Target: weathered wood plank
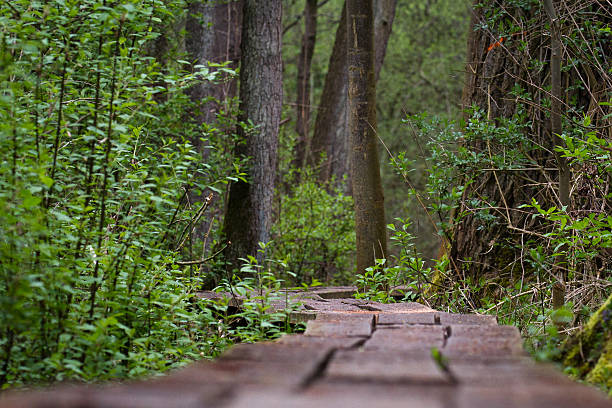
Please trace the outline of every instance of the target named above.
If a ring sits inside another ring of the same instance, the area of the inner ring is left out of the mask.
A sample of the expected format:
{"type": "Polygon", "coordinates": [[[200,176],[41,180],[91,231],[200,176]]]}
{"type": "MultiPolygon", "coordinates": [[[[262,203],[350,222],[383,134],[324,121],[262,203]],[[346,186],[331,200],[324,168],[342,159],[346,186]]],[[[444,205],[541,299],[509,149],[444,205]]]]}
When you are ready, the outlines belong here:
{"type": "MultiPolygon", "coordinates": [[[[301,300],[303,318],[309,318],[305,335],[286,335],[274,341],[236,345],[215,361],[201,361],[157,379],[102,386],[59,386],[45,391],[0,393],[0,408],[144,408],[181,407],[278,408],[326,407],[487,408],[491,407],[528,408],[612,407],[612,402],[596,391],[572,381],[547,365],[535,364],[523,351],[519,331],[514,327],[498,325],[494,316],[438,312],[417,303],[382,304],[349,298],[333,298],[349,292],[350,288],[330,289],[307,292],[291,292],[290,297],[301,300]],[[431,358],[434,346],[444,355],[444,363],[431,358]]],[[[284,302],[279,301],[275,308],[284,308],[284,302]]]]}

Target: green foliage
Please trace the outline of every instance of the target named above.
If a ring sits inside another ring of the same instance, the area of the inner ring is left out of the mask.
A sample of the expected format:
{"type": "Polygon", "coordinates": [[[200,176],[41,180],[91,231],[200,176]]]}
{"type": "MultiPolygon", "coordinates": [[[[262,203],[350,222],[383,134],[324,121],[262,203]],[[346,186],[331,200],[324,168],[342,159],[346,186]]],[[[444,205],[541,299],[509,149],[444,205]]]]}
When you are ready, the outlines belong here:
{"type": "MultiPolygon", "coordinates": [[[[612,218],[603,210],[573,211],[555,206],[544,207],[534,198],[516,207],[527,216],[529,230],[524,230],[520,248],[522,272],[516,275],[471,276],[467,270],[454,265],[448,270],[438,266],[430,283],[437,288],[429,298],[430,302],[456,312],[496,313],[500,323],[516,325],[525,336],[527,349],[540,359],[553,360],[561,358],[561,346],[566,337],[563,331],[584,322],[609,292],[612,282],[609,260],[604,256],[612,244],[611,236],[612,218]],[[567,290],[589,294],[578,296],[569,294],[563,307],[553,310],[550,305],[558,267],[565,272],[567,290]]],[[[472,117],[459,132],[455,126],[433,121],[423,123],[422,118],[411,118],[415,127],[432,136],[429,181],[425,192],[410,191],[429,206],[429,211],[443,221],[453,214],[452,224],[437,222],[442,236],[451,238],[454,231],[452,227],[471,211],[481,230],[507,224],[508,220],[502,203],[493,202],[469,187],[485,172],[521,171],[525,168],[539,168],[531,158],[542,148],[531,142],[528,121],[519,114],[510,119],[499,119],[496,123],[485,119],[475,110],[472,117]]],[[[596,181],[608,178],[610,167],[609,142],[595,131],[588,116],[568,128],[562,136],[566,146],[555,148],[569,160],[573,169],[581,169],[582,189],[574,192],[574,204],[603,209],[608,198],[604,185],[596,181]]],[[[399,154],[393,164],[401,175],[410,171],[410,163],[399,154]]]]}
{"type": "Polygon", "coordinates": [[[392,268],[385,268],[386,259],[376,259],[375,265],[367,268],[363,274],[358,274],[355,281],[358,290],[354,297],[358,299],[366,299],[383,303],[391,303],[395,301],[392,295],[393,289],[393,285],[399,277],[392,268]]]}
{"type": "Polygon", "coordinates": [[[216,79],[205,66],[191,67],[174,55],[166,56],[173,61],[163,68],[153,55],[156,39],[183,13],[184,1],[149,1],[123,0],[109,5],[103,0],[14,1],[0,6],[0,311],[0,387],[69,379],[86,381],[136,377],[145,373],[164,371],[202,355],[212,355],[223,343],[214,343],[217,323],[212,308],[192,296],[199,285],[198,277],[177,265],[180,244],[174,240],[195,220],[198,211],[187,204],[186,192],[220,187],[231,177],[239,177],[230,158],[212,144],[211,163],[203,163],[192,142],[201,138],[205,144],[215,143],[212,130],[208,133],[183,118],[192,106],[184,91],[196,82],[216,79]]]}
{"type": "MultiPolygon", "coordinates": [[[[301,173],[301,181],[295,186],[290,194],[282,194],[280,199],[279,214],[272,228],[273,245],[270,250],[273,258],[284,259],[290,269],[295,275],[295,283],[309,283],[315,279],[327,282],[342,282],[348,280],[354,268],[355,231],[353,215],[353,198],[343,193],[343,183],[328,190],[317,182],[309,169],[301,173]]],[[[330,186],[338,184],[331,182],[330,186]]]]}
{"type": "Polygon", "coordinates": [[[355,280],[358,290],[354,296],[359,299],[367,299],[383,303],[392,303],[396,300],[407,301],[417,300],[424,292],[424,285],[430,282],[432,274],[432,269],[425,266],[425,262],[419,255],[413,242],[414,238],[409,231],[410,220],[397,218],[398,226],[389,223],[388,229],[393,232],[391,239],[392,243],[399,248],[399,255],[391,255],[392,266],[387,266],[387,259],[377,259],[375,265],[367,268],[363,274],[358,274],[355,280]]]}
{"type": "MultiPolygon", "coordinates": [[[[496,123],[486,120],[479,109],[471,108],[471,117],[462,129],[459,124],[423,114],[406,118],[405,123],[420,134],[422,139],[428,139],[427,148],[429,155],[426,161],[426,185],[421,189],[417,189],[411,182],[412,162],[405,153],[400,153],[391,159],[391,165],[395,170],[409,185],[408,194],[413,197],[424,207],[428,218],[425,222],[432,224],[439,238],[450,238],[452,231],[451,217],[459,207],[461,200],[468,202],[468,206],[480,222],[480,230],[506,221],[494,209],[498,203],[488,201],[488,197],[477,194],[467,195],[468,187],[484,173],[492,171],[516,171],[534,165],[528,153],[535,147],[527,136],[525,119],[520,112],[511,119],[501,119],[496,123]]],[[[467,213],[457,213],[454,221],[460,220],[467,213]]]]}
{"type": "MultiPolygon", "coordinates": [[[[428,147],[429,136],[403,121],[408,116],[426,114],[440,118],[440,124],[455,118],[460,114],[470,15],[469,2],[438,0],[434,2],[419,2],[400,0],[397,5],[396,14],[384,62],[377,85],[377,112],[378,134],[392,154],[397,158],[402,154],[409,164],[410,173],[404,173],[410,184],[410,189],[424,191],[427,181],[427,172],[430,165],[427,159],[431,153],[428,147]]],[[[393,217],[407,215],[413,222],[408,230],[419,239],[419,250],[427,260],[435,258],[440,246],[439,239],[435,225],[429,221],[427,213],[418,199],[406,199],[404,178],[395,177],[395,168],[380,164],[385,194],[385,212],[393,217]]],[[[382,161],[389,162],[381,148],[382,161]]]]}
{"type": "MultiPolygon", "coordinates": [[[[377,84],[377,101],[378,133],[392,152],[404,149],[408,150],[407,155],[412,159],[428,155],[418,148],[426,140],[413,140],[412,135],[402,127],[402,120],[407,112],[414,114],[425,111],[448,119],[459,113],[469,18],[469,7],[468,3],[449,0],[438,0],[434,2],[415,2],[407,0],[399,0],[383,66],[377,84]]],[[[316,42],[311,70],[311,133],[320,104],[320,100],[344,0],[333,0],[320,3],[318,8],[316,42]]],[[[416,221],[411,227],[411,233],[418,234],[422,242],[421,252],[432,258],[437,250],[437,238],[429,222],[418,222],[426,216],[423,210],[413,200],[406,200],[401,185],[389,169],[381,166],[385,195],[386,214],[407,214],[416,221]]],[[[284,11],[283,56],[284,62],[284,94],[287,101],[296,101],[296,89],[297,66],[302,40],[304,2],[283,2],[284,11]]],[[[280,152],[280,169],[282,174],[288,171],[293,158],[296,135],[294,129],[295,106],[288,106],[283,114],[290,123],[281,127],[280,152]]],[[[416,188],[421,188],[425,180],[418,175],[424,174],[423,162],[414,160],[418,167],[413,180],[416,188]]]]}
{"type": "MultiPolygon", "coordinates": [[[[294,276],[285,262],[266,257],[260,265],[255,256],[250,256],[246,259],[243,259],[244,263],[240,271],[243,278],[234,276],[231,283],[225,279],[217,289],[243,298],[239,311],[227,317],[230,324],[230,329],[228,333],[235,341],[244,342],[254,342],[266,339],[273,339],[278,337],[282,334],[302,330],[293,326],[290,321],[291,312],[295,311],[300,305],[295,302],[290,302],[286,285],[287,281],[280,277],[290,278],[294,276]],[[240,325],[232,325],[231,321],[242,321],[240,325]]],[[[270,245],[260,243],[260,252],[265,254],[266,248],[270,245]]]]}

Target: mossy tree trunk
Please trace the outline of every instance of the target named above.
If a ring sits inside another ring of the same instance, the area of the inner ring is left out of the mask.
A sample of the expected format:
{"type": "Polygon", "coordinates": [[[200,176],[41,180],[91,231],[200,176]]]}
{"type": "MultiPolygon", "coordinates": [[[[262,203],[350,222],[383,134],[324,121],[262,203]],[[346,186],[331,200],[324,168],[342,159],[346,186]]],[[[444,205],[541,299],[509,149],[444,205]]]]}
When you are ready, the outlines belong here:
{"type": "Polygon", "coordinates": [[[612,293],[606,301],[590,318],[586,325],[577,333],[569,337],[563,345],[560,360],[565,366],[572,367],[579,378],[594,384],[605,387],[612,395],[612,293]]]}

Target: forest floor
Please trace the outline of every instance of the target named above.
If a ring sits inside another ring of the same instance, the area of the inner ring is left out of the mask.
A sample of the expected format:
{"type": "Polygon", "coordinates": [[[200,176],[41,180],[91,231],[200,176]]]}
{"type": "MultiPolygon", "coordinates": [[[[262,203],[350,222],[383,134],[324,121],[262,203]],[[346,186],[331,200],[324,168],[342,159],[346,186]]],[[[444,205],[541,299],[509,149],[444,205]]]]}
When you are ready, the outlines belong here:
{"type": "Polygon", "coordinates": [[[162,377],[143,381],[102,386],[62,386],[42,391],[9,393],[0,397],[0,407],[61,407],[65,408],[104,407],[132,408],[177,407],[344,407],[475,408],[504,407],[539,408],[612,407],[612,402],[596,390],[572,381],[549,365],[535,362],[523,351],[521,335],[515,327],[498,325],[495,316],[439,312],[417,303],[384,304],[345,297],[352,288],[321,288],[308,292],[291,293],[292,298],[300,300],[301,308],[293,315],[294,319],[306,321],[306,331],[302,334],[286,335],[274,341],[236,345],[215,361],[201,361],[162,377]]]}

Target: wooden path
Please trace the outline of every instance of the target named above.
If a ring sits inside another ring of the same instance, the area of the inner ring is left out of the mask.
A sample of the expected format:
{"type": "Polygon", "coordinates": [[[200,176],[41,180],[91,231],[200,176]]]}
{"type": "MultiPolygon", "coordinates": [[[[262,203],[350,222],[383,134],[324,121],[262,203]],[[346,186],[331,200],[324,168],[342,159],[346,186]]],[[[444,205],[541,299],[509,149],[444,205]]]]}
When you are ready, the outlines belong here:
{"type": "Polygon", "coordinates": [[[264,408],[359,407],[454,408],[493,408],[497,407],[544,408],[589,408],[612,407],[612,401],[597,391],[569,380],[550,366],[535,363],[522,351],[522,342],[517,328],[497,325],[495,316],[461,315],[438,312],[416,303],[382,304],[340,297],[348,294],[341,289],[323,289],[300,296],[303,304],[299,317],[309,319],[304,335],[287,335],[273,342],[237,345],[213,362],[198,362],[164,377],[126,384],[91,387],[79,386],[64,386],[50,390],[0,396],[0,407],[73,408],[177,408],[181,407],[264,408]],[[434,346],[445,357],[437,360],[431,357],[434,346]]]}

